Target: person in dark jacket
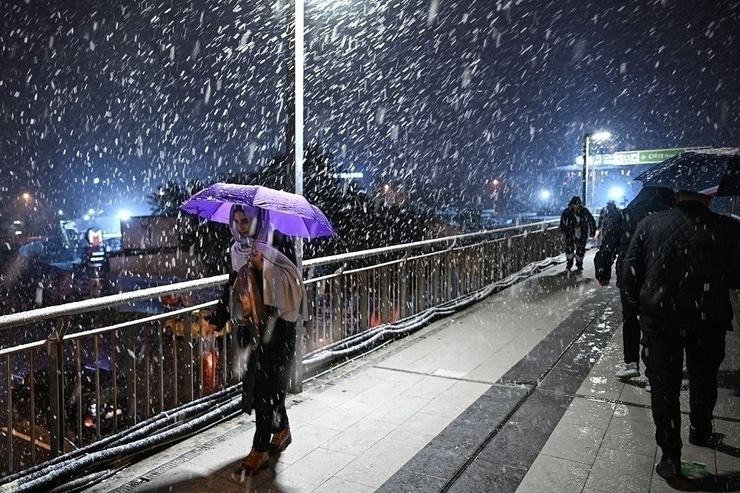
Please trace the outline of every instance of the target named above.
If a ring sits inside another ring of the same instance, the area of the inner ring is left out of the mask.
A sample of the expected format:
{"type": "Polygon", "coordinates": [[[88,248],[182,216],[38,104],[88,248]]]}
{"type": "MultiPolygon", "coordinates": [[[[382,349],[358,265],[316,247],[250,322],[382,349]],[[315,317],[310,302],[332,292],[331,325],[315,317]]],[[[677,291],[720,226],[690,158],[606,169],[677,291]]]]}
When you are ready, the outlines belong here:
{"type": "Polygon", "coordinates": [[[583,260],[585,253],[587,238],[595,234],[596,226],[595,219],[588,209],[584,207],[579,196],[574,196],[570,201],[567,208],[562,212],[560,220],[560,230],[564,233],[566,260],[566,270],[572,269],[574,257],[575,258],[577,271],[583,270],[583,260]]]}
{"type": "Polygon", "coordinates": [[[732,329],[733,312],[728,289],[740,287],[740,222],[711,212],[708,206],[712,197],[684,190],[678,192],[678,203],[674,208],[654,214],[641,221],[630,244],[624,261],[623,284],[628,302],[638,315],[642,332],[642,358],[650,378],[652,388],[651,399],[656,441],[662,452],[662,457],[655,470],[658,474],[668,480],[682,478],[680,462],[682,445],[680,430],[681,417],[679,397],[683,374],[683,359],[685,351],[689,382],[690,425],[689,442],[698,446],[711,446],[713,411],[717,397],[717,372],[725,356],[725,332],[732,329]]]}
{"type": "Polygon", "coordinates": [[[253,474],[267,467],[269,457],[279,455],[292,441],[285,401],[295,349],[296,322],[306,309],[306,296],[300,271],[296,267],[295,251],[292,240],[269,227],[269,211],[238,205],[232,208],[230,224],[235,241],[231,248],[232,273],[207,327],[203,331],[204,337],[210,337],[214,331],[220,331],[230,318],[235,327],[242,347],[251,347],[243,379],[242,409],[249,415],[254,408],[256,423],[252,449],[240,466],[244,472],[253,474]]]}
{"type": "MultiPolygon", "coordinates": [[[[631,239],[640,221],[651,214],[671,208],[675,203],[675,194],[671,189],[660,187],[643,187],[636,197],[621,211],[617,211],[607,217],[603,225],[601,245],[594,258],[595,276],[601,286],[609,285],[611,277],[611,267],[616,257],[616,284],[620,291],[623,321],[623,353],[625,366],[615,374],[620,379],[627,379],[640,376],[639,364],[640,350],[640,327],[636,314],[627,301],[622,284],[622,265],[631,239]]],[[[651,390],[648,383],[647,390],[651,390]]]]}
{"type": "Polygon", "coordinates": [[[608,201],[606,206],[602,208],[600,212],[599,217],[597,224],[596,234],[596,238],[603,238],[605,226],[610,222],[614,222],[613,221],[614,216],[619,214],[620,210],[616,205],[614,200],[608,201]]]}

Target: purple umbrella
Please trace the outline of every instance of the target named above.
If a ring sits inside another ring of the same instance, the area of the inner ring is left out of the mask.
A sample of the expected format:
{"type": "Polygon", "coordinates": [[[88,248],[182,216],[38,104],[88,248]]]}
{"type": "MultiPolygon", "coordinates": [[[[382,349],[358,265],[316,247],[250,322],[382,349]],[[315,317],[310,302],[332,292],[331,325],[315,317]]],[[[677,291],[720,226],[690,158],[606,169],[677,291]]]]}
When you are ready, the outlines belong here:
{"type": "Polygon", "coordinates": [[[302,196],[261,186],[216,183],[195,194],[180,206],[181,210],[211,221],[225,224],[229,223],[231,209],[233,205],[245,205],[262,208],[269,211],[269,222],[273,227],[286,235],[311,239],[320,237],[336,235],[335,230],[322,211],[308,202],[306,198],[302,196]]]}

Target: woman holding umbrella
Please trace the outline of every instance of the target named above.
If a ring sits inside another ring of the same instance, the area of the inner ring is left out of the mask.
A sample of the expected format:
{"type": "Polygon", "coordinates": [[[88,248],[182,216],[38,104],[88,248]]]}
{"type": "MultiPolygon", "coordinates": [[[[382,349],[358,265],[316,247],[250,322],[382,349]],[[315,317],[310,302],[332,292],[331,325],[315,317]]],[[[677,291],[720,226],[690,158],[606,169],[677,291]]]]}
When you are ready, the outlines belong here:
{"type": "Polygon", "coordinates": [[[235,241],[231,248],[232,273],[204,335],[208,337],[223,328],[229,317],[235,323],[242,344],[253,346],[245,374],[242,407],[248,413],[255,409],[256,427],[252,449],[240,466],[247,474],[253,474],[267,467],[270,456],[276,457],[292,442],[285,400],[295,348],[296,324],[299,315],[305,316],[306,298],[301,274],[296,266],[292,240],[270,227],[269,211],[246,205],[232,205],[230,227],[235,241]],[[241,333],[246,327],[251,329],[247,338],[241,333]]]}
{"type": "Polygon", "coordinates": [[[203,331],[204,338],[223,328],[227,320],[231,319],[241,345],[251,348],[243,381],[242,408],[249,415],[254,408],[256,416],[256,428],[251,451],[242,463],[243,471],[252,474],[267,467],[269,458],[279,455],[292,441],[285,405],[285,399],[296,343],[296,322],[306,318],[306,294],[300,269],[296,265],[296,253],[291,236],[312,239],[336,235],[335,230],[322,211],[310,203],[303,196],[260,186],[216,183],[194,195],[180,206],[181,210],[211,221],[228,224],[235,240],[231,249],[232,273],[209,325],[203,331]]]}

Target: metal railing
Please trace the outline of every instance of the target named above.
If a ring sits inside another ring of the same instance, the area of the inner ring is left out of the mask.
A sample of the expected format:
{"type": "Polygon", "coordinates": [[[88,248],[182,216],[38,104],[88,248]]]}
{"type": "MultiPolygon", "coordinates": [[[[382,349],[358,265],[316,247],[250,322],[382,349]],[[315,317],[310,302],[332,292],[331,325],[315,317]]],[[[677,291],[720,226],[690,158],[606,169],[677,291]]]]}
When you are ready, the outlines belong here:
{"type": "MultiPolygon", "coordinates": [[[[199,336],[222,286],[229,277],[224,275],[38,309],[0,317],[0,331],[23,330],[30,327],[42,335],[35,341],[0,350],[0,467],[2,475],[25,469],[107,437],[158,414],[215,393],[240,381],[242,354],[228,328],[212,342],[199,336]],[[206,302],[176,310],[152,315],[138,313],[130,308],[145,300],[156,303],[161,297],[179,293],[206,302]]],[[[532,263],[560,253],[560,236],[553,221],[537,223],[303,261],[311,318],[306,321],[301,354],[309,355],[378,326],[403,320],[492,284],[532,263]]]]}

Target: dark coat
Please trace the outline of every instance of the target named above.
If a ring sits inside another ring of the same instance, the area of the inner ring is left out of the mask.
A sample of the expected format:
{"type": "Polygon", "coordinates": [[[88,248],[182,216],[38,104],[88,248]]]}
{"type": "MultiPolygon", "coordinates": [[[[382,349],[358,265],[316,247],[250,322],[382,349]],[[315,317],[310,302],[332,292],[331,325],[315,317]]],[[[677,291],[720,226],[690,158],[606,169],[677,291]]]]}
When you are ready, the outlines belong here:
{"type": "Polygon", "coordinates": [[[609,202],[606,207],[602,208],[599,217],[597,225],[597,229],[601,230],[605,227],[608,222],[612,221],[613,215],[621,213],[619,209],[613,202],[609,202]]]}
{"type": "Polygon", "coordinates": [[[605,283],[611,279],[611,267],[616,257],[617,259],[616,273],[617,279],[617,286],[621,287],[622,268],[623,260],[628,248],[631,239],[640,221],[651,214],[665,210],[673,206],[675,199],[674,193],[670,189],[657,187],[644,187],[636,197],[622,210],[608,216],[603,226],[602,233],[602,240],[599,249],[594,258],[596,278],[599,282],[605,283]]]}
{"type": "Polygon", "coordinates": [[[596,223],[594,217],[586,207],[581,206],[576,212],[569,206],[562,212],[560,220],[560,229],[569,239],[576,238],[585,243],[588,237],[594,235],[596,228],[596,223]]]}
{"type": "Polygon", "coordinates": [[[650,323],[651,319],[662,324],[673,324],[690,327],[707,326],[723,330],[730,330],[733,313],[728,289],[740,287],[740,223],[728,217],[717,214],[698,201],[681,201],[672,209],[651,215],[640,222],[625,256],[622,278],[623,288],[629,304],[650,323]]]}

